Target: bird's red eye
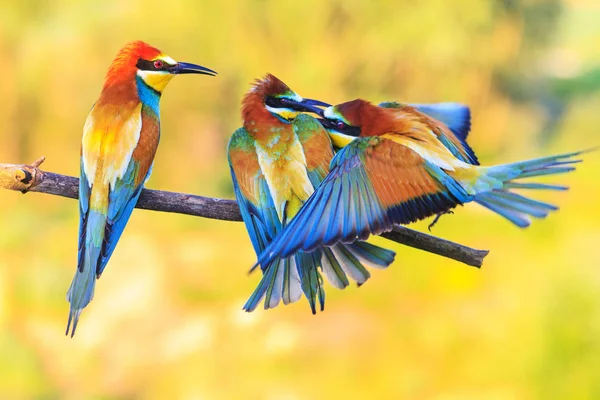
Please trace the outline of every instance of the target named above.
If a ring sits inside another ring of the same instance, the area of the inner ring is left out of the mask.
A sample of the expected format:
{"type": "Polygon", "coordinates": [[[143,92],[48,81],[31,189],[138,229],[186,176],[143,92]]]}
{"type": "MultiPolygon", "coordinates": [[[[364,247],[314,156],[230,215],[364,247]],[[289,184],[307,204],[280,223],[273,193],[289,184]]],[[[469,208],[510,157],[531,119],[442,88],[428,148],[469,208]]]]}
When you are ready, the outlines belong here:
{"type": "Polygon", "coordinates": [[[346,124],[342,121],[337,121],[335,125],[336,125],[336,128],[341,130],[345,128],[346,124]]]}
{"type": "Polygon", "coordinates": [[[155,60],[153,63],[154,68],[157,69],[162,69],[164,65],[163,61],[159,60],[155,60]]]}

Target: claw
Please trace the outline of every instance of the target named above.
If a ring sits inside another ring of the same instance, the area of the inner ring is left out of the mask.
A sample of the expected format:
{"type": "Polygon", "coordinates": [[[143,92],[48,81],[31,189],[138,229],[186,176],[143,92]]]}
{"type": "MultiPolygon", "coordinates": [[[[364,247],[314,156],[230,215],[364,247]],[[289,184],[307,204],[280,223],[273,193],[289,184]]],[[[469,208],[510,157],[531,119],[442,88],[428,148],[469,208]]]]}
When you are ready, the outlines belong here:
{"type": "Polygon", "coordinates": [[[432,228],[436,225],[441,216],[447,214],[454,214],[454,212],[453,210],[450,210],[437,214],[435,218],[432,223],[428,226],[428,229],[431,233],[432,228]]]}

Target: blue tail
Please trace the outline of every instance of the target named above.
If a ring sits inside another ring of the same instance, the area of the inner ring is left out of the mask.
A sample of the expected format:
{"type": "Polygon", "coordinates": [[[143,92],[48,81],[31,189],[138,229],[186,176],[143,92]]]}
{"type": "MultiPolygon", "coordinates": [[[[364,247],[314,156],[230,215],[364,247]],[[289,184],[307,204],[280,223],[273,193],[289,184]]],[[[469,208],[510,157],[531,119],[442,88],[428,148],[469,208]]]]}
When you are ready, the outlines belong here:
{"type": "Polygon", "coordinates": [[[106,215],[90,210],[80,226],[80,236],[84,235],[80,240],[80,246],[78,258],[78,267],[70,287],[67,294],[67,299],[70,304],[70,310],[66,334],[72,337],[75,333],[80,315],[83,309],[89,304],[93,297],[96,279],[97,267],[98,263],[101,258],[102,248],[106,224],[106,215]]]}
{"type": "Polygon", "coordinates": [[[275,308],[282,301],[285,305],[299,300],[303,292],[309,302],[312,313],[316,314],[318,301],[320,310],[324,311],[325,295],[321,270],[333,286],[342,289],[349,285],[348,275],[360,286],[371,276],[365,266],[376,268],[387,268],[393,261],[395,256],[394,252],[365,242],[357,241],[350,244],[338,244],[334,246],[322,248],[310,253],[299,252],[286,259],[276,259],[266,268],[263,276],[258,286],[244,306],[244,310],[249,312],[253,311],[264,297],[264,309],[275,308]]]}
{"type": "Polygon", "coordinates": [[[264,274],[258,286],[246,303],[243,308],[247,312],[253,311],[264,297],[264,309],[275,308],[282,300],[286,305],[300,299],[303,292],[309,301],[313,314],[316,313],[316,298],[318,294],[324,308],[324,292],[322,288],[322,279],[318,269],[317,259],[314,254],[318,252],[308,254],[304,253],[298,253],[290,257],[283,259],[278,258],[265,268],[263,268],[264,274]]]}
{"type": "Polygon", "coordinates": [[[575,152],[491,167],[487,168],[486,173],[480,177],[475,186],[477,193],[473,200],[478,203],[504,217],[519,227],[528,227],[531,223],[531,217],[538,218],[544,218],[552,211],[557,211],[558,207],[548,203],[533,200],[511,191],[511,189],[554,190],[560,191],[569,189],[565,186],[528,182],[515,182],[520,179],[571,172],[575,169],[574,165],[583,160],[575,158],[585,152],[575,152]]]}

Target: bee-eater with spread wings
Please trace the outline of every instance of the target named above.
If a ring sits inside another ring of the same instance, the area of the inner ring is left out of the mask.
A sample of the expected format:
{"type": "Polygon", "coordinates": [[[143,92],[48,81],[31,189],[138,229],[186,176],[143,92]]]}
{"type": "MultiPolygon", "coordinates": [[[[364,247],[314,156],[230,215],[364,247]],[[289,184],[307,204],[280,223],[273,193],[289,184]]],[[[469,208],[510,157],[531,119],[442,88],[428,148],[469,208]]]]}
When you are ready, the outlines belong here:
{"type": "MultiPolygon", "coordinates": [[[[248,233],[258,256],[268,244],[295,215],[329,171],[329,165],[334,153],[328,134],[315,118],[305,114],[299,115],[303,111],[321,112],[315,106],[324,103],[303,99],[275,76],[269,74],[264,79],[257,81],[243,99],[242,108],[243,127],[235,132],[229,142],[228,155],[235,192],[248,233]]],[[[359,284],[364,283],[370,275],[365,266],[385,268],[393,261],[395,253],[364,242],[357,242],[350,244],[338,244],[329,248],[316,247],[312,253],[300,253],[262,265],[263,276],[257,288],[243,308],[252,312],[263,298],[265,309],[276,307],[281,301],[285,304],[299,300],[303,292],[309,301],[312,312],[316,313],[316,298],[320,302],[320,310],[324,308],[325,294],[320,270],[322,270],[334,287],[343,288],[349,284],[348,275],[359,284]]]]}
{"type": "Polygon", "coordinates": [[[70,306],[67,335],[72,327],[71,336],[75,333],[81,311],[92,300],[96,279],[100,277],[116,245],[135,206],[145,182],[150,174],[160,135],[159,103],[162,92],[174,75],[189,73],[215,75],[215,71],[193,64],[177,62],[157,49],[141,41],[128,44],[118,52],[107,73],[101,95],[90,112],[85,123],[82,140],[79,197],[80,218],[78,263],[76,272],[67,295],[70,306]]]}
{"type": "Polygon", "coordinates": [[[566,190],[564,186],[524,181],[520,179],[563,173],[572,171],[582,152],[575,152],[508,164],[486,167],[466,162],[470,152],[464,141],[453,135],[446,126],[411,107],[385,108],[359,99],[324,109],[322,123],[328,130],[335,146],[341,148],[332,161],[328,175],[292,220],[261,254],[257,261],[262,265],[300,251],[310,252],[317,248],[360,240],[391,230],[394,224],[407,224],[429,216],[446,212],[456,206],[473,201],[501,215],[519,227],[527,227],[531,222],[531,217],[544,218],[558,207],[514,193],[513,189],[566,190]]]}

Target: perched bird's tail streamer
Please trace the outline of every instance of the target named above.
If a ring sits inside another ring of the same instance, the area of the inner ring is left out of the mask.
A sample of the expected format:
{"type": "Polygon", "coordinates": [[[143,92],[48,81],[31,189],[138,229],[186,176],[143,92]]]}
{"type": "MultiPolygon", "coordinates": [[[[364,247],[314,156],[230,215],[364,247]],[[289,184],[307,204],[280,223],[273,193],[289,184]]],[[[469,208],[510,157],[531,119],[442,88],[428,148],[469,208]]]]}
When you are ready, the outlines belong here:
{"type": "Polygon", "coordinates": [[[519,227],[528,227],[531,223],[531,217],[538,218],[545,218],[550,212],[558,210],[557,206],[544,202],[531,199],[511,191],[515,189],[548,190],[564,191],[569,188],[565,186],[519,180],[529,178],[566,173],[575,170],[574,165],[583,161],[577,157],[587,151],[581,151],[490,167],[482,167],[481,170],[485,171],[474,186],[477,193],[472,200],[504,217],[519,227]]]}
{"type": "Polygon", "coordinates": [[[93,297],[97,272],[97,266],[101,256],[106,224],[106,215],[92,210],[90,210],[80,235],[86,235],[79,251],[79,264],[72,282],[67,294],[67,299],[70,304],[70,309],[68,322],[66,332],[67,335],[74,336],[80,315],[83,309],[89,304],[93,297]]]}
{"type": "Polygon", "coordinates": [[[279,258],[274,260],[268,265],[258,286],[244,306],[244,311],[252,312],[264,297],[264,309],[275,308],[281,300],[286,304],[299,300],[303,292],[310,304],[312,313],[317,314],[317,299],[321,311],[324,311],[325,295],[321,270],[333,286],[342,289],[350,284],[348,276],[360,286],[369,279],[370,273],[364,266],[382,269],[387,267],[394,261],[395,252],[361,241],[347,244],[339,243],[334,246],[322,248],[310,253],[299,252],[287,258],[279,258]]]}

